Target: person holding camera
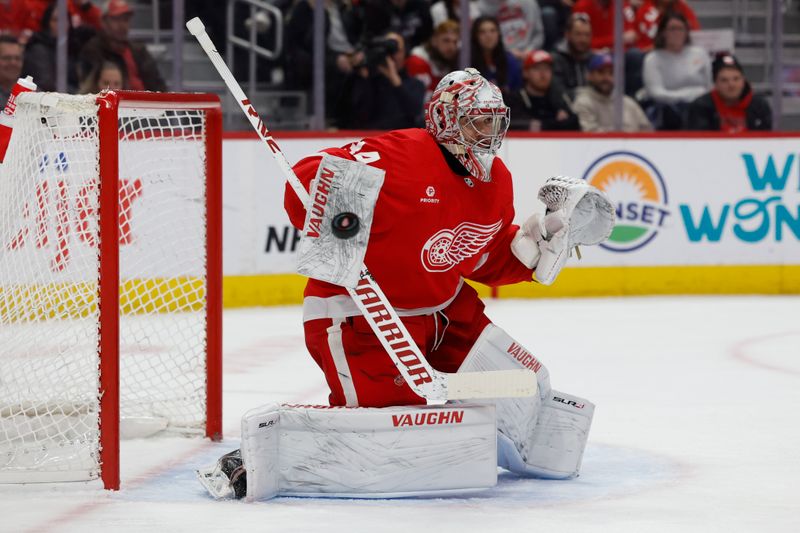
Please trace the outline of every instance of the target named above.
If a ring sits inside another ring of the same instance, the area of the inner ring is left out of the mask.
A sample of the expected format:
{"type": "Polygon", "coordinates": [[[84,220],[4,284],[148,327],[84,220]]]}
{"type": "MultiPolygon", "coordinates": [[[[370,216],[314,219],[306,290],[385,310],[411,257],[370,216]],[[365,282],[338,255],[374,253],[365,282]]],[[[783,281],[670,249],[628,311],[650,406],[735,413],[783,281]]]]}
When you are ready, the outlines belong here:
{"type": "Polygon", "coordinates": [[[417,79],[409,76],[404,67],[406,58],[405,42],[402,36],[396,33],[390,32],[381,37],[375,38],[368,42],[364,50],[365,62],[355,69],[345,84],[339,108],[338,127],[345,129],[397,129],[421,126],[423,122],[423,106],[425,94],[425,85],[417,79]]]}

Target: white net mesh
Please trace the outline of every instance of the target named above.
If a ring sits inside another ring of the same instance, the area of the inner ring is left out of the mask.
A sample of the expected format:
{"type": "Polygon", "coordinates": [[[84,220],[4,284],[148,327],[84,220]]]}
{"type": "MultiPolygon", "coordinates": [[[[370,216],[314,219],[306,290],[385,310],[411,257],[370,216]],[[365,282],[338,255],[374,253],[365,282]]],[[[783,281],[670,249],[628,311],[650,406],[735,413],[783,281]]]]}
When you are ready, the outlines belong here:
{"type": "MultiPolygon", "coordinates": [[[[11,144],[0,172],[0,481],[91,479],[99,475],[99,339],[102,334],[98,315],[99,213],[100,148],[96,98],[37,94],[19,98],[11,144]]],[[[205,113],[201,110],[153,109],[144,107],[119,109],[120,416],[124,419],[159,419],[168,429],[201,433],[206,423],[206,304],[205,113]]]]}

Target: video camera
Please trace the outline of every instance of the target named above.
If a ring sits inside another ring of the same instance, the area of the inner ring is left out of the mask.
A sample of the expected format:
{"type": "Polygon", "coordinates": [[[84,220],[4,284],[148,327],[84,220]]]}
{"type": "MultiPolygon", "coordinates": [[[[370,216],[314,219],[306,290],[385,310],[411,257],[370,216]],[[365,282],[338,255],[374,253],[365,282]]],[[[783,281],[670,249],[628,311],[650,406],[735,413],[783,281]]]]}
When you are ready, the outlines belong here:
{"type": "Polygon", "coordinates": [[[398,42],[394,39],[385,37],[377,37],[369,41],[365,47],[365,59],[364,63],[371,74],[377,72],[377,67],[386,63],[386,58],[398,52],[399,48],[398,42]]]}

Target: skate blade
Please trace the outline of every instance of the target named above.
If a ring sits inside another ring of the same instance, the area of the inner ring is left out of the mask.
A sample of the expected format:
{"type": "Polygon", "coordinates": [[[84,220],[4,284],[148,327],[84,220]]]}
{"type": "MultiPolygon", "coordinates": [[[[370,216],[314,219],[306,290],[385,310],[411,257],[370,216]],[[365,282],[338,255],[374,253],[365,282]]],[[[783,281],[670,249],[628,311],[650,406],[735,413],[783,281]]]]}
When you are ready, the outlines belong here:
{"type": "Polygon", "coordinates": [[[216,466],[196,470],[197,477],[199,481],[212,497],[218,500],[230,499],[234,499],[234,491],[227,476],[222,472],[217,464],[216,466]]]}

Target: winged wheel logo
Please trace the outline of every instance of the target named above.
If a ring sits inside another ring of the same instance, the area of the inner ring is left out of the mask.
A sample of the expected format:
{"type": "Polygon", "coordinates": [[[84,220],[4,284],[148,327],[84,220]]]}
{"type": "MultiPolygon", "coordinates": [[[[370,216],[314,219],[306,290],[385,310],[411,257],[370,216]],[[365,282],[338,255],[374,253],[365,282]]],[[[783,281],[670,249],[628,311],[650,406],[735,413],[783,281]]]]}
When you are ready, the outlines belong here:
{"type": "Polygon", "coordinates": [[[421,252],[421,260],[425,269],[430,272],[443,272],[449,270],[459,263],[477,254],[492,238],[500,229],[502,225],[502,219],[492,225],[484,225],[468,222],[461,223],[454,229],[444,229],[439,231],[427,240],[421,252]]]}

